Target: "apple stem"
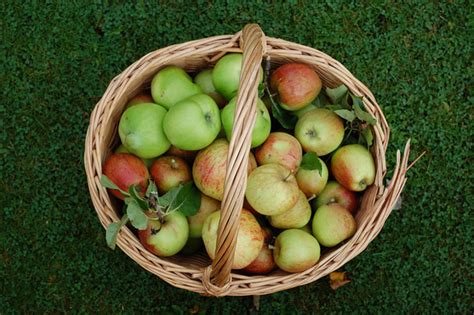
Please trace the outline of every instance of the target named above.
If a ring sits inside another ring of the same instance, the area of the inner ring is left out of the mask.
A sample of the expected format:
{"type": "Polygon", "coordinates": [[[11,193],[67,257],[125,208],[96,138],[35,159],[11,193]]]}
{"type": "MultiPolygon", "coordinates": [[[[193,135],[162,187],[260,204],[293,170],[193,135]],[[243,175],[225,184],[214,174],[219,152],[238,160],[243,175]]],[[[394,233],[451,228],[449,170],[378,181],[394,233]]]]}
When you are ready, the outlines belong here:
{"type": "Polygon", "coordinates": [[[282,180],[286,181],[292,174],[293,176],[293,172],[289,171],[291,172],[282,180]]]}
{"type": "Polygon", "coordinates": [[[308,202],[316,198],[316,195],[314,194],[310,196],[307,200],[308,202]]]}

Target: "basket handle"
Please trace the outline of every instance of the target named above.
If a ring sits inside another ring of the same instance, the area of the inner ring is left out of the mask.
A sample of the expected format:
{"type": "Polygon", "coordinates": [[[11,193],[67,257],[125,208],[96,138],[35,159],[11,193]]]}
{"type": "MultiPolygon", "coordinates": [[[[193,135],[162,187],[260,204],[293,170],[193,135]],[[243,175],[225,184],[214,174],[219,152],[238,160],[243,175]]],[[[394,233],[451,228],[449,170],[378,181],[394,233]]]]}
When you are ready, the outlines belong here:
{"type": "Polygon", "coordinates": [[[204,287],[213,295],[221,295],[230,288],[231,279],[230,274],[234,256],[239,226],[240,214],[243,204],[247,182],[247,175],[249,155],[251,147],[252,130],[256,120],[258,91],[261,63],[266,46],[264,33],[257,24],[248,24],[243,28],[240,40],[240,46],[243,52],[243,58],[236,107],[234,117],[232,135],[228,153],[224,189],[224,195],[221,208],[221,215],[218,228],[216,250],[212,265],[208,267],[203,278],[204,287]]]}

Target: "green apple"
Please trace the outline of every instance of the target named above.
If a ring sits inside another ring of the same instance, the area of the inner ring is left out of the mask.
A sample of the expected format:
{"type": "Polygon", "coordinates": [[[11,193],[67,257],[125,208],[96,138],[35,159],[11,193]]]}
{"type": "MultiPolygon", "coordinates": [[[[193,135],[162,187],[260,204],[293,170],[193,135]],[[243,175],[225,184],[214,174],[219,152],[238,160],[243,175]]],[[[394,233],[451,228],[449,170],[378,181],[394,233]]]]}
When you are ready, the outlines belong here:
{"type": "MultiPolygon", "coordinates": [[[[195,184],[199,190],[208,196],[221,201],[224,195],[224,185],[227,162],[227,157],[229,150],[229,142],[225,139],[217,139],[210,145],[198,153],[194,161],[192,172],[195,184]]],[[[252,153],[249,153],[248,168],[248,174],[258,166],[252,153]]]]}
{"type": "Polygon", "coordinates": [[[194,79],[194,82],[200,87],[203,92],[204,93],[211,97],[215,101],[219,108],[223,107],[226,103],[227,105],[227,100],[218,92],[216,90],[212,81],[212,69],[207,69],[198,73],[194,79]]]}
{"type": "Polygon", "coordinates": [[[294,273],[297,272],[301,272],[314,266],[318,261],[320,257],[320,247],[317,240],[311,235],[299,229],[288,229],[279,234],[275,242],[273,254],[275,262],[279,268],[285,271],[294,273]]]}
{"type": "Polygon", "coordinates": [[[255,156],[259,165],[274,163],[280,164],[287,167],[293,172],[297,170],[302,160],[302,149],[300,144],[297,139],[288,133],[280,132],[272,132],[261,146],[256,149],[255,156]]]}
{"type": "Polygon", "coordinates": [[[166,136],[173,145],[182,150],[199,150],[205,148],[215,140],[220,130],[221,125],[219,109],[212,98],[205,94],[197,94],[177,103],[167,112],[163,122],[163,126],[166,136]]]}
{"type": "Polygon", "coordinates": [[[362,191],[374,183],[376,170],[374,160],[372,155],[364,146],[357,144],[351,144],[339,148],[334,154],[331,159],[331,171],[336,180],[347,189],[354,191],[362,191]]]}
{"type": "Polygon", "coordinates": [[[333,151],[341,144],[344,137],[344,124],[341,118],[331,111],[323,108],[318,108],[305,113],[299,118],[295,127],[295,135],[301,144],[305,152],[314,152],[319,156],[324,156],[333,151]]]}
{"type": "MultiPolygon", "coordinates": [[[[240,77],[242,61],[242,54],[238,53],[231,53],[222,57],[216,64],[212,72],[212,80],[216,90],[228,100],[232,99],[237,93],[239,86],[240,77]]],[[[263,79],[263,70],[260,66],[260,78],[259,83],[262,83],[263,79]]]]}
{"type": "Polygon", "coordinates": [[[323,190],[318,196],[317,198],[312,201],[312,208],[316,209],[322,206],[335,203],[340,205],[344,207],[350,211],[353,215],[356,212],[358,204],[358,199],[356,193],[351,191],[347,189],[336,181],[329,181],[323,190]]]}
{"type": "Polygon", "coordinates": [[[154,101],[152,97],[147,93],[142,93],[137,95],[130,100],[129,101],[126,106],[127,108],[138,104],[147,103],[154,103],[154,101]]]}
{"type": "Polygon", "coordinates": [[[300,228],[299,229],[311,235],[313,235],[312,232],[311,222],[310,222],[304,226],[300,228]]]}
{"type": "Polygon", "coordinates": [[[279,164],[274,163],[272,164],[266,164],[258,167],[248,176],[247,186],[245,195],[247,200],[251,207],[259,213],[265,215],[277,215],[289,210],[297,203],[300,193],[296,180],[291,170],[284,166],[279,164]]]}
{"type": "Polygon", "coordinates": [[[163,130],[163,122],[164,118],[167,113],[165,109],[159,105],[151,103],[143,103],[132,106],[125,110],[120,119],[118,131],[122,143],[129,152],[143,159],[149,159],[154,158],[169,150],[170,144],[163,130]]]}
{"type": "Polygon", "coordinates": [[[193,238],[202,237],[202,227],[205,221],[210,214],[216,211],[220,210],[221,204],[220,202],[205,195],[201,193],[201,203],[197,213],[192,216],[187,217],[189,226],[189,236],[193,238]]]}
{"type": "MultiPolygon", "coordinates": [[[[251,146],[252,148],[256,147],[260,145],[266,140],[270,133],[271,129],[271,119],[267,109],[264,104],[260,99],[257,99],[257,115],[255,124],[253,128],[252,135],[252,139],[251,146]]],[[[222,124],[224,128],[228,141],[230,141],[232,134],[234,116],[236,105],[237,97],[233,97],[229,102],[221,111],[221,116],[222,124]]]]}
{"type": "MultiPolygon", "coordinates": [[[[120,144],[115,150],[114,152],[117,153],[130,153],[123,144],[120,144]]],[[[156,159],[143,159],[142,157],[142,160],[145,164],[148,169],[150,168],[153,163],[153,161],[156,159]]],[[[136,105],[138,104],[133,104],[136,105]]]]}
{"type": "Polygon", "coordinates": [[[168,109],[175,105],[177,103],[193,95],[202,93],[201,88],[193,82],[191,77],[182,69],[176,66],[167,66],[159,71],[154,77],[151,83],[151,93],[153,98],[156,103],[161,105],[168,109]]]}
{"type": "Polygon", "coordinates": [[[354,235],[357,225],[355,219],[347,209],[337,204],[330,204],[328,205],[323,205],[316,210],[312,223],[312,228],[313,234],[321,245],[328,247],[332,247],[349,238],[354,235]]]}
{"type": "MultiPolygon", "coordinates": [[[[237,240],[232,267],[232,269],[240,269],[244,268],[257,258],[264,243],[264,237],[262,229],[256,219],[249,211],[242,209],[240,216],[237,240]]],[[[217,244],[217,234],[221,211],[216,211],[207,217],[204,223],[202,231],[202,237],[207,253],[211,259],[215,259],[215,252],[217,244]]]]}
{"type": "Polygon", "coordinates": [[[280,214],[271,216],[268,217],[268,220],[271,225],[276,228],[282,229],[301,228],[305,226],[311,219],[312,212],[311,207],[305,195],[302,191],[299,191],[299,196],[298,200],[294,206],[288,210],[280,214]]]}
{"type": "Polygon", "coordinates": [[[328,179],[328,169],[324,161],[318,158],[322,168],[321,175],[318,170],[311,170],[299,168],[296,174],[296,178],[298,185],[301,190],[308,198],[313,196],[317,196],[323,190],[327,183],[328,179]]]}
{"type": "MultiPolygon", "coordinates": [[[[158,220],[149,220],[148,223],[147,229],[138,231],[139,238],[144,247],[153,253],[161,257],[166,257],[174,255],[180,251],[185,245],[188,239],[189,228],[186,217],[178,210],[170,213],[164,217],[164,222],[162,223],[158,220]]],[[[148,212],[148,216],[155,216],[149,213],[148,212]]]]}

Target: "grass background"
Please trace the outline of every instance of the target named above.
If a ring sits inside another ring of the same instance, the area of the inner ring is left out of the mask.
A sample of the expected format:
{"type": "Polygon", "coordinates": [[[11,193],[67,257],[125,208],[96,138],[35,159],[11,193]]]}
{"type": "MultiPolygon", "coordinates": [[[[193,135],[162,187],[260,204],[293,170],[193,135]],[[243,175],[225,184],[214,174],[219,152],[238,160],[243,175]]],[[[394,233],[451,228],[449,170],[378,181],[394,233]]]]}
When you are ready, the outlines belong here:
{"type": "Polygon", "coordinates": [[[172,287],[142,269],[119,250],[111,251],[106,247],[103,229],[90,202],[83,165],[83,144],[90,113],[113,77],[143,55],[160,47],[218,34],[236,33],[248,22],[258,22],[269,36],[279,37],[323,50],[341,62],[373,91],[393,130],[387,156],[390,167],[394,165],[396,149],[401,149],[408,138],[412,138],[413,158],[426,149],[427,154],[409,173],[409,180],[403,195],[403,209],[393,212],[380,235],[363,253],[343,267],[354,281],[334,292],[330,289],[326,278],[315,283],[261,298],[261,313],[472,313],[473,273],[473,222],[472,129],[473,99],[469,89],[472,85],[472,5],[467,1],[415,1],[409,6],[396,1],[363,1],[356,5],[343,1],[292,1],[279,5],[261,1],[245,4],[239,1],[186,3],[168,2],[131,4],[89,3],[71,1],[60,5],[54,1],[39,5],[33,2],[1,1],[0,81],[2,89],[0,111],[1,198],[0,227],[0,313],[26,312],[45,313],[67,312],[120,313],[150,312],[185,314],[193,310],[203,313],[253,313],[251,298],[207,298],[172,287]]]}

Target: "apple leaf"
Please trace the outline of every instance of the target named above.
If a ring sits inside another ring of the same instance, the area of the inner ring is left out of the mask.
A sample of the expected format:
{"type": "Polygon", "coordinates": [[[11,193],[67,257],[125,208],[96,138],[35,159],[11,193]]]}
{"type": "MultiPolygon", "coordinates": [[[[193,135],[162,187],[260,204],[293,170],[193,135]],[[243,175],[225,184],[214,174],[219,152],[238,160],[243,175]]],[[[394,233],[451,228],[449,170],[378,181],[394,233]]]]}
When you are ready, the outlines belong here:
{"type": "Polygon", "coordinates": [[[107,188],[111,189],[118,190],[125,196],[130,196],[129,193],[126,192],[121,189],[109,179],[106,175],[102,175],[100,179],[101,185],[107,188]]]}
{"type": "Polygon", "coordinates": [[[158,192],[156,184],[151,180],[149,180],[149,182],[145,195],[146,197],[150,197],[151,194],[155,194],[158,195],[158,192]]]}
{"type": "Polygon", "coordinates": [[[303,157],[300,166],[300,168],[308,170],[318,170],[320,176],[322,176],[322,165],[316,153],[312,152],[307,152],[303,157]]]}
{"type": "Polygon", "coordinates": [[[341,101],[342,101],[345,96],[346,96],[348,91],[347,87],[343,84],[337,87],[332,89],[328,88],[326,88],[326,93],[332,102],[332,103],[337,104],[341,101]]]}
{"type": "Polygon", "coordinates": [[[286,129],[293,130],[296,124],[297,120],[298,120],[296,116],[292,115],[287,111],[282,108],[275,100],[272,95],[267,86],[266,89],[267,94],[269,99],[271,103],[271,107],[272,111],[271,112],[273,117],[280,123],[282,127],[286,129]]]}
{"type": "Polygon", "coordinates": [[[338,110],[334,110],[335,115],[336,114],[342,118],[350,122],[352,122],[356,117],[355,112],[350,110],[344,109],[340,109],[338,110]]]}
{"type": "Polygon", "coordinates": [[[133,185],[129,186],[129,193],[132,199],[136,201],[139,206],[144,210],[148,210],[149,208],[149,206],[147,202],[141,197],[136,189],[137,186],[136,185],[133,185]]]}
{"type": "Polygon", "coordinates": [[[357,118],[370,124],[370,125],[374,125],[378,122],[377,121],[374,117],[363,109],[364,105],[361,97],[355,96],[351,94],[352,99],[353,103],[352,107],[354,111],[357,118]]]}
{"type": "Polygon", "coordinates": [[[371,128],[368,126],[362,129],[361,134],[361,135],[364,141],[367,146],[368,147],[372,146],[373,142],[373,134],[371,128]]]}
{"type": "Polygon", "coordinates": [[[179,190],[173,204],[170,204],[170,208],[174,210],[180,210],[183,215],[187,216],[191,216],[197,213],[201,205],[201,195],[198,189],[194,186],[193,182],[188,182],[181,187],[183,188],[179,190]]]}
{"type": "Polygon", "coordinates": [[[127,214],[125,214],[119,222],[114,222],[109,224],[106,230],[106,241],[108,246],[113,250],[115,250],[117,237],[120,230],[128,221],[129,220],[127,214]]]}
{"type": "Polygon", "coordinates": [[[182,188],[184,186],[180,185],[171,189],[162,196],[159,197],[157,202],[159,206],[164,208],[169,207],[171,203],[173,203],[176,198],[177,195],[182,188]]]}
{"type": "Polygon", "coordinates": [[[143,230],[147,228],[148,222],[148,217],[143,211],[136,200],[130,198],[127,203],[127,214],[131,222],[134,227],[140,230],[143,230]]]}

